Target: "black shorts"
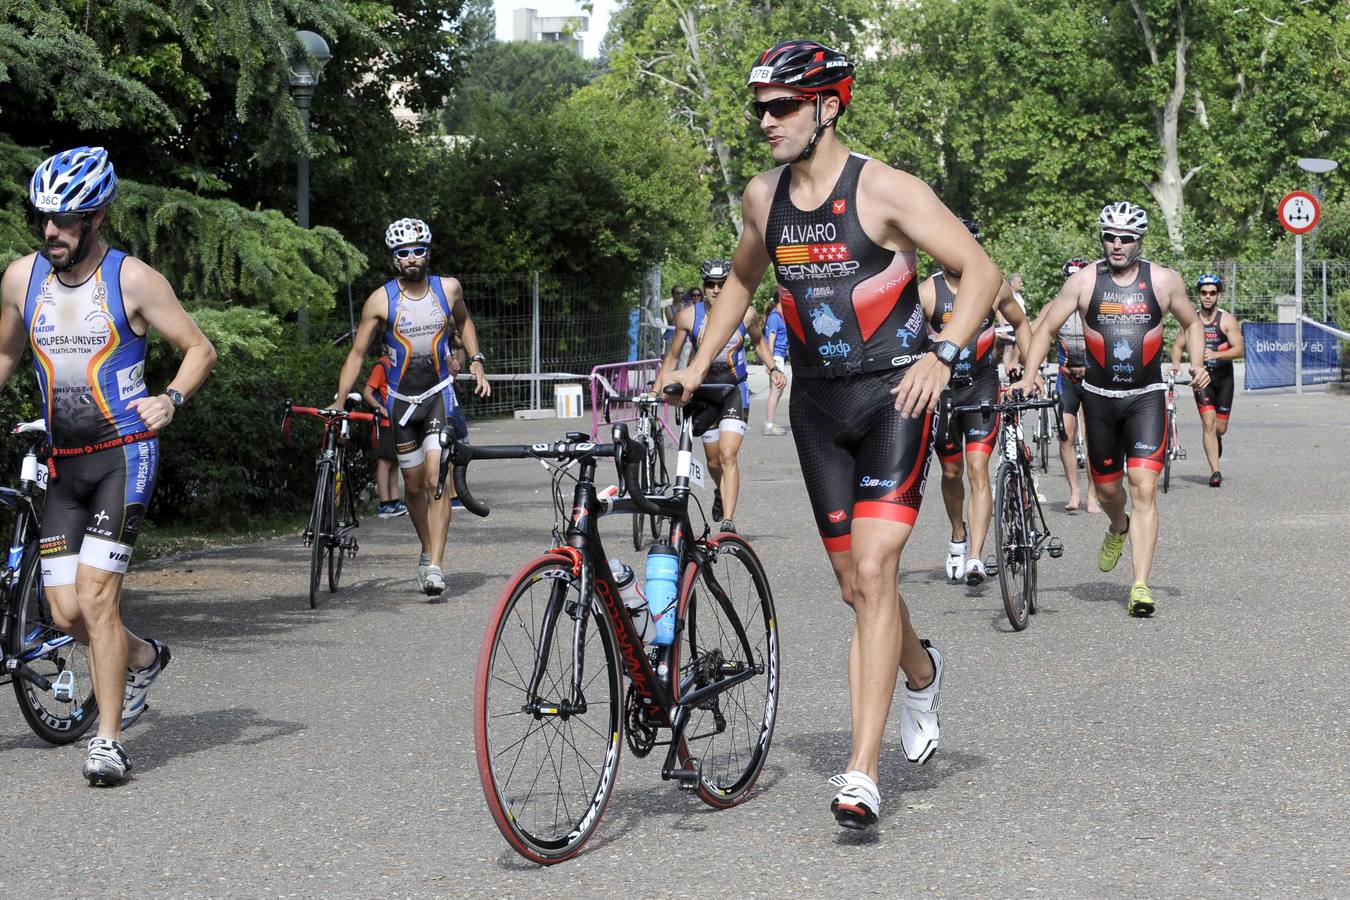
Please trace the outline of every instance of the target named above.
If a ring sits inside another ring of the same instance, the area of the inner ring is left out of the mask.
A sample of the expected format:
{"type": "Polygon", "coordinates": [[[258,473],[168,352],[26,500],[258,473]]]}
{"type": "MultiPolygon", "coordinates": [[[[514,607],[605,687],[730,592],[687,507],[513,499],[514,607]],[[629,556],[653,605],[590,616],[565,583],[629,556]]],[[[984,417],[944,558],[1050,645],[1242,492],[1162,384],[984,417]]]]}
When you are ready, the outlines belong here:
{"type": "Polygon", "coordinates": [[[379,424],[377,428],[378,436],[376,450],[377,458],[382,461],[397,461],[398,457],[394,430],[391,422],[379,424]]]}
{"type": "MultiPolygon", "coordinates": [[[[999,415],[992,412],[987,416],[977,412],[960,413],[950,417],[943,413],[940,405],[936,436],[938,456],[945,462],[960,458],[964,447],[965,453],[992,454],[999,427],[999,415]]],[[[991,404],[997,402],[999,386],[997,371],[991,368],[972,383],[948,388],[943,395],[943,401],[950,399],[952,406],[977,404],[987,401],[991,404]]]]}
{"type": "Polygon", "coordinates": [[[79,564],[111,572],[125,573],[152,494],[158,463],[158,439],[150,439],[106,450],[56,459],[56,477],[49,482],[40,521],[40,554],[44,583],[49,586],[74,585],[79,564]]]}
{"type": "Polygon", "coordinates": [[[1062,415],[1076,416],[1081,408],[1083,391],[1080,380],[1075,380],[1061,372],[1058,376],[1057,385],[1062,415]]]}
{"type": "Polygon", "coordinates": [[[801,379],[793,390],[790,403],[790,422],[806,487],[818,528],[828,553],[850,550],[851,525],[854,518],[878,518],[913,525],[922,500],[937,416],[927,413],[917,418],[904,417],[896,410],[891,389],[902,379],[905,370],[892,370],[837,379],[801,379]]]}
{"type": "Polygon", "coordinates": [[[1166,399],[1164,390],[1153,390],[1133,396],[1120,398],[1103,396],[1087,391],[1082,395],[1090,470],[1094,483],[1109,483],[1123,478],[1125,467],[1162,471],[1165,448],[1166,399]]]}
{"type": "Polygon", "coordinates": [[[1230,417],[1235,388],[1235,377],[1233,365],[1219,366],[1209,370],[1211,382],[1205,388],[1193,391],[1199,412],[1214,411],[1218,419],[1226,421],[1230,417]]]}
{"type": "MultiPolygon", "coordinates": [[[[428,449],[439,452],[439,430],[447,424],[455,425],[457,432],[463,429],[464,418],[452,393],[453,388],[446,388],[426,398],[404,419],[409,407],[409,402],[391,396],[389,410],[398,461],[402,468],[411,468],[421,465],[425,460],[428,449]],[[447,417],[447,407],[451,412],[447,417]]],[[[461,439],[467,437],[465,433],[456,435],[461,439]]]]}

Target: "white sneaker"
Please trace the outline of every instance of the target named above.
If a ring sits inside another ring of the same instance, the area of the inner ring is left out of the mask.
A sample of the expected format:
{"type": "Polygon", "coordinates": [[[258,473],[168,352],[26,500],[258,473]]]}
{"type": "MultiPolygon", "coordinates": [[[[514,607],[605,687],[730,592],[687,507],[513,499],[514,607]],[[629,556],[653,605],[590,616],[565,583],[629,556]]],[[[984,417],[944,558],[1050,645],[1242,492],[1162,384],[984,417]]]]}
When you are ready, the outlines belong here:
{"type": "Polygon", "coordinates": [[[968,586],[977,586],[983,583],[987,578],[986,571],[983,561],[978,558],[973,558],[968,561],[964,575],[965,581],[968,586]]]}
{"type": "Polygon", "coordinates": [[[959,542],[949,541],[949,546],[946,564],[946,573],[949,581],[955,583],[960,581],[964,576],[966,569],[966,560],[969,549],[969,536],[967,531],[965,539],[959,542]]]}
{"type": "Polygon", "coordinates": [[[423,591],[435,602],[439,601],[446,587],[443,571],[439,566],[428,565],[423,580],[423,591]]]}
{"type": "Polygon", "coordinates": [[[932,660],[934,668],[934,676],[930,685],[921,690],[916,690],[906,682],[906,693],[901,712],[901,737],[903,749],[908,760],[917,764],[924,764],[938,748],[940,733],[938,712],[943,665],[942,654],[925,639],[922,644],[932,660]]]}
{"type": "Polygon", "coordinates": [[[142,669],[128,669],[124,690],[124,703],[121,724],[121,730],[129,729],[149,707],[146,696],[151,685],[170,661],[172,655],[167,645],[157,640],[151,640],[151,644],[155,650],[156,656],[150,665],[142,669]]]}
{"type": "Polygon", "coordinates": [[[120,742],[97,737],[88,740],[87,752],[82,771],[91,786],[101,787],[114,786],[123,782],[132,768],[131,759],[120,742]]]}
{"type": "Polygon", "coordinates": [[[431,555],[426,553],[420,553],[417,572],[417,586],[419,592],[425,593],[427,573],[430,567],[431,555]]]}
{"type": "Polygon", "coordinates": [[[838,823],[847,829],[859,830],[867,828],[877,821],[879,813],[879,790],[875,782],[864,773],[855,769],[828,779],[830,784],[840,788],[831,803],[831,809],[838,823]]]}

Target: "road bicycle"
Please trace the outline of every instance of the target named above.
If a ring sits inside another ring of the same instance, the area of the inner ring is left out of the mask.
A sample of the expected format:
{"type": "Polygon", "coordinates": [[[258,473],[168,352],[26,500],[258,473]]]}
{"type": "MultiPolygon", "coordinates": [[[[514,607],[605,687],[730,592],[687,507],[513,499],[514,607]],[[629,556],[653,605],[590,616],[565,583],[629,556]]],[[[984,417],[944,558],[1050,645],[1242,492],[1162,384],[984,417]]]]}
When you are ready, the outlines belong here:
{"type": "MultiPolygon", "coordinates": [[[[665,458],[664,433],[667,427],[660,417],[661,400],[652,394],[643,394],[630,398],[638,414],[631,430],[631,438],[642,447],[639,468],[639,490],[643,495],[668,493],[670,482],[665,458]]],[[[656,515],[633,515],[632,520],[632,537],[634,549],[641,550],[644,544],[644,525],[649,528],[652,540],[659,538],[660,518],[656,515]]],[[[611,402],[619,397],[606,387],[603,394],[602,409],[603,422],[610,424],[611,402]]]]}
{"type": "Polygon", "coordinates": [[[289,398],[285,405],[285,422],[292,415],[307,415],[319,418],[325,425],[316,465],[315,489],[309,518],[303,534],[304,545],[311,553],[308,596],[310,608],[317,608],[320,584],[326,567],[329,593],[335,593],[339,586],[345,559],[356,557],[360,546],[352,533],[359,525],[355,500],[356,484],[347,464],[346,453],[349,442],[351,421],[374,422],[373,414],[352,411],[351,407],[362,399],[358,393],[348,394],[346,410],[295,406],[289,398]]]}
{"type": "Polygon", "coordinates": [[[1010,399],[949,407],[949,414],[980,413],[986,417],[997,413],[1000,417],[998,445],[1001,457],[995,478],[994,526],[998,573],[1003,603],[1010,623],[1017,632],[1027,628],[1030,615],[1036,611],[1037,591],[1037,562],[1045,551],[1053,558],[1060,558],[1063,552],[1062,543],[1049,532],[1038,496],[1032,466],[1032,454],[1023,439],[1021,416],[1024,411],[1053,408],[1058,401],[1046,399],[1022,399],[1020,392],[1013,392],[1010,399]]]}
{"type": "Polygon", "coordinates": [[[0,487],[0,505],[15,512],[7,560],[0,581],[4,609],[0,619],[0,681],[11,681],[25,720],[40,739],[61,746],[76,741],[97,721],[98,711],[94,695],[89,649],[56,625],[43,590],[39,553],[39,517],[34,503],[39,492],[45,492],[49,471],[38,459],[38,451],[46,444],[45,422],[41,420],[17,425],[12,432],[24,445],[18,488],[0,487]]]}
{"type": "Polygon", "coordinates": [[[1170,486],[1170,474],[1173,460],[1185,460],[1188,456],[1180,444],[1177,417],[1175,388],[1177,384],[1188,385],[1190,381],[1179,381],[1175,372],[1170,370],[1165,374],[1166,392],[1166,420],[1165,431],[1166,437],[1161,486],[1163,493],[1168,493],[1170,486]]]}
{"type": "Polygon", "coordinates": [[[595,444],[583,433],[568,433],[562,441],[524,446],[468,446],[444,432],[440,491],[452,464],[457,493],[467,509],[481,517],[489,512],[469,491],[465,471],[472,460],[538,458],[554,470],[555,547],[522,567],[508,582],[490,614],[479,657],[474,700],[475,744],[480,777],[491,816],[510,847],[540,865],[558,863],[577,854],[596,829],[612,797],[623,745],[640,758],[659,746],[668,747],[660,774],[715,808],[734,807],[749,797],[768,754],[778,708],[780,659],[777,621],[768,577],[749,541],[736,533],[696,533],[689,514],[694,415],[719,408],[734,385],[709,385],[697,389],[681,423],[675,479],[669,496],[645,495],[640,488],[643,452],[620,422],[612,426],[613,443],[595,444]],[[678,559],[675,601],[654,616],[675,615],[670,645],[645,644],[614,577],[597,526],[603,515],[656,515],[669,526],[664,538],[678,559]],[[626,490],[597,492],[595,479],[598,459],[614,457],[626,490]],[[571,507],[562,503],[565,478],[575,478],[571,507]]]}

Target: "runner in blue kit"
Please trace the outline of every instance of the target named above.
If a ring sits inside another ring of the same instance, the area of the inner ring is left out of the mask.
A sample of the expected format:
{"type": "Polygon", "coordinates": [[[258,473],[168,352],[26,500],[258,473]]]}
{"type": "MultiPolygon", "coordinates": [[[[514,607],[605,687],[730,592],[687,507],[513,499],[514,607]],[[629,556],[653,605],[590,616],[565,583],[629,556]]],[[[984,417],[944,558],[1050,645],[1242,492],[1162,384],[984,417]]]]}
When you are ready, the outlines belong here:
{"type": "MultiPolygon", "coordinates": [[[[1016,387],[1031,392],[1032,376],[1046,356],[1051,340],[1075,311],[1081,315],[1086,350],[1083,403],[1090,474],[1110,523],[1097,559],[1100,571],[1109,572],[1118,564],[1128,534],[1131,548],[1134,580],[1126,603],[1129,616],[1148,617],[1157,605],[1147,583],[1155,553],[1158,529],[1157,484],[1165,447],[1165,403],[1162,371],[1164,315],[1170,312],[1184,328],[1192,360],[1201,359],[1205,335],[1178,272],[1141,258],[1142,242],[1148,228],[1148,216],[1140,206],[1124,201],[1106,205],[1098,218],[1105,258],[1074,273],[1040,317],[1022,381],[1016,387]],[[1130,514],[1125,513],[1126,493],[1122,483],[1128,471],[1130,514]]],[[[1193,384],[1202,389],[1210,381],[1203,367],[1191,366],[1193,384]]]]}
{"type": "Polygon", "coordinates": [[[771,300],[766,314],[764,332],[773,352],[773,367],[784,372],[785,382],[783,388],[771,384],[766,404],[766,418],[761,432],[767,436],[784,436],[787,432],[778,425],[776,419],[778,404],[786,386],[786,369],[789,352],[788,348],[787,327],[779,307],[779,298],[775,295],[771,300]]]}
{"type": "MultiPolygon", "coordinates": [[[[1218,302],[1223,289],[1223,280],[1218,274],[1203,274],[1196,280],[1200,301],[1199,315],[1205,336],[1204,365],[1211,378],[1209,385],[1194,390],[1194,396],[1202,422],[1204,450],[1211,469],[1210,486],[1218,489],[1222,483],[1220,464],[1223,448],[1223,438],[1227,433],[1235,389],[1234,360],[1242,358],[1245,350],[1241,329],[1236,317],[1220,308],[1218,302]]],[[[1179,370],[1183,348],[1179,339],[1173,343],[1171,358],[1173,370],[1179,370]]]]}
{"type": "Polygon", "coordinates": [[[849,665],[853,746],[845,772],[832,778],[834,818],[845,828],[866,828],[876,822],[880,809],[878,760],[900,668],[907,675],[900,730],[906,757],[920,764],[937,749],[942,656],[917,635],[898,589],[898,567],[922,498],[935,424],[934,410],[960,353],[993,306],[1002,277],[976,241],[922,180],[846,149],[833,128],[851,100],[854,65],[840,53],[813,41],[788,41],[765,51],[750,70],[754,110],[777,167],[752,179],[744,194],[744,227],[725,289],[706,326],[707,339],[687,367],[668,376],[688,394],[706,379],[717,348],[736,331],[766,268],[774,267],[795,382],[790,404],[792,431],[814,517],[846,604],[855,615],[849,665]],[[918,298],[915,257],[920,248],[962,278],[951,319],[932,342],[918,298]]]}
{"type": "MultiPolygon", "coordinates": [[[[739,389],[731,395],[719,418],[718,424],[703,433],[702,438],[709,471],[715,485],[711,516],[723,531],[735,531],[734,517],[739,497],[740,477],[738,455],[747,429],[750,397],[747,381],[748,373],[745,346],[748,340],[754,340],[760,360],[767,361],[772,384],[781,387],[784,375],[772,361],[771,349],[760,329],[756,312],[752,308],[745,311],[739,326],[730,336],[721,342],[711,364],[710,377],[722,383],[736,383],[739,389]]],[[[708,259],[700,266],[705,300],[701,300],[682,310],[676,316],[676,333],[664,357],[658,379],[675,370],[687,335],[696,353],[705,342],[707,323],[731,269],[730,260],[708,259]]]]}
{"type": "MultiPolygon", "coordinates": [[[[945,569],[949,580],[975,586],[983,583],[987,575],[981,555],[992,517],[993,499],[989,478],[989,463],[998,429],[998,416],[967,413],[952,416],[943,411],[936,430],[937,452],[942,468],[942,495],[952,529],[945,569]],[[964,480],[970,481],[969,517],[965,515],[966,494],[964,480]]],[[[961,350],[952,372],[947,395],[954,407],[997,401],[999,388],[998,365],[995,347],[995,313],[993,309],[980,324],[976,337],[961,350]]],[[[961,275],[942,269],[918,285],[919,299],[932,334],[940,334],[952,317],[961,275]]],[[[1014,330],[1017,349],[1024,356],[1029,347],[1031,332],[1026,315],[1014,296],[1010,283],[1003,283],[994,308],[1004,316],[1014,330]]],[[[960,220],[978,241],[981,237],[978,226],[969,219],[960,220]]]]}
{"type": "Polygon", "coordinates": [[[158,433],[170,424],[178,408],[200,387],[216,362],[214,347],[180,305],[166,279],[143,262],[109,246],[99,236],[118,188],[114,168],[103,148],[79,147],[44,160],[30,180],[29,199],[36,210],[41,250],[14,261],[4,272],[0,318],[0,387],[7,383],[21,357],[26,338],[31,347],[50,449],[50,479],[41,515],[40,544],[43,589],[56,625],[89,646],[99,718],[97,735],[89,740],[82,773],[92,786],[110,786],[124,781],[133,765],[120,736],[148,708],[147,691],[171,658],[167,645],[140,639],[123,625],[120,612],[121,586],[151,498],[159,457],[158,433]],[[151,395],[144,379],[147,335],[154,328],[182,354],[180,368],[161,394],[151,395]]]}
{"type": "Polygon", "coordinates": [[[442,566],[451,513],[451,499],[448,493],[437,502],[431,499],[440,459],[439,429],[450,423],[462,438],[467,437],[453,382],[453,339],[456,329],[471,360],[469,368],[475,380],[475,394],[486,397],[492,392],[485,373],[485,361],[457,279],[429,274],[431,232],[425,222],[405,217],[389,225],[385,237],[399,275],[368,296],[349,356],[341,371],[334,405],[338,407],[359,376],[369,344],[381,330],[391,364],[388,376],[387,410],[394,432],[399,464],[404,477],[406,506],[421,544],[417,575],[418,588],[434,602],[441,600],[446,584],[442,566]]]}

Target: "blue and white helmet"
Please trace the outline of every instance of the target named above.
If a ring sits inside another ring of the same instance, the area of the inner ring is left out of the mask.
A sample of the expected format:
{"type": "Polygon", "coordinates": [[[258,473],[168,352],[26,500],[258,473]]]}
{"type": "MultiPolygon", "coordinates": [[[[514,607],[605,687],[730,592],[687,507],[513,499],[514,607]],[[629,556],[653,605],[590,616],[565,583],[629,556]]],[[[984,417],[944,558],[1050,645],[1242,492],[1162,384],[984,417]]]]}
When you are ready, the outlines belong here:
{"type": "Polygon", "coordinates": [[[1124,200],[1104,206],[1099,217],[1099,230],[1132,233],[1141,236],[1147,234],[1149,223],[1146,211],[1137,205],[1124,200]]]}
{"type": "Polygon", "coordinates": [[[29,200],[38,211],[53,213],[93,211],[107,206],[116,198],[118,180],[105,148],[84,146],[65,151],[49,158],[39,165],[29,182],[29,200]]]}
{"type": "Polygon", "coordinates": [[[1207,273],[1198,277],[1196,285],[1197,289],[1209,285],[1215,286],[1222,292],[1223,286],[1223,279],[1219,274],[1207,273]]]}
{"type": "Polygon", "coordinates": [[[419,219],[403,218],[390,224],[387,229],[385,239],[387,247],[392,250],[401,247],[411,245],[429,245],[433,234],[425,222],[419,219]]]}

